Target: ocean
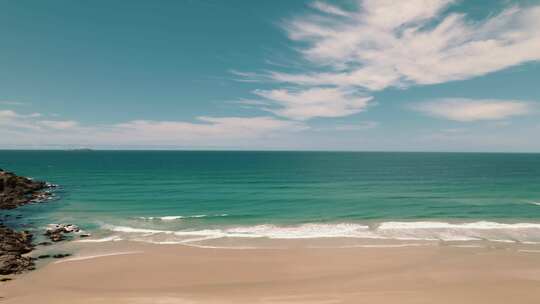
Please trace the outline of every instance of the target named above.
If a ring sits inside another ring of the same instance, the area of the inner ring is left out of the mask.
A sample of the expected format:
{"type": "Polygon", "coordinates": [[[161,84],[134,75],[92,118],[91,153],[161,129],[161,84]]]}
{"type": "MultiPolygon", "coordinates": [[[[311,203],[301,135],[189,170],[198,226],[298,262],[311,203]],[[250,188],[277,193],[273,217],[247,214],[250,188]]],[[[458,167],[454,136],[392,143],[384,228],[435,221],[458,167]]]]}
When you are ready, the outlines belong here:
{"type": "Polygon", "coordinates": [[[86,242],[125,240],[158,243],[208,244],[214,241],[280,239],[339,239],[401,241],[413,240],[447,242],[460,241],[514,242],[527,244],[540,242],[540,154],[454,153],[350,152],[164,151],[9,151],[0,151],[0,168],[59,185],[55,200],[45,203],[28,205],[13,211],[8,224],[38,231],[50,223],[74,223],[93,235],[86,242]]]}

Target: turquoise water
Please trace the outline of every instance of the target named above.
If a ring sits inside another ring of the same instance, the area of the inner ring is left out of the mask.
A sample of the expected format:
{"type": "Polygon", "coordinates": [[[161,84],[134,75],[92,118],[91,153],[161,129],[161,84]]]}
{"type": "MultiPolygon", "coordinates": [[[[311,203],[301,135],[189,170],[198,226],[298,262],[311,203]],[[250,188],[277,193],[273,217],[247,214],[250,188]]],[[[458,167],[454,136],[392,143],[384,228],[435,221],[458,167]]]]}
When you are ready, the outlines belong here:
{"type": "Polygon", "coordinates": [[[56,222],[73,222],[100,236],[133,237],[164,241],[182,241],[195,238],[254,237],[284,238],[325,236],[382,238],[473,239],[501,239],[525,242],[540,242],[540,154],[427,153],[269,152],[139,151],[0,151],[0,168],[60,185],[58,200],[45,204],[27,206],[16,211],[24,214],[25,220],[16,224],[39,227],[56,222]]]}

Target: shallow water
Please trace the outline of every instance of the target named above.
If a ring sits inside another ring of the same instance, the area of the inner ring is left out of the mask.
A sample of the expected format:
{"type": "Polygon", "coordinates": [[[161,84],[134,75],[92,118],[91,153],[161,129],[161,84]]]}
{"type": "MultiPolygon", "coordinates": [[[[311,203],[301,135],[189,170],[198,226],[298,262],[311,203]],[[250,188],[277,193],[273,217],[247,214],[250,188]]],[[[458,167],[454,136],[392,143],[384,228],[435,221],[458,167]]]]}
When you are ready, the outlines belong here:
{"type": "Polygon", "coordinates": [[[24,215],[24,220],[12,220],[11,224],[33,228],[56,222],[76,223],[95,235],[90,241],[108,241],[122,239],[163,243],[194,243],[227,238],[257,239],[326,238],[388,239],[397,240],[496,241],[526,243],[540,243],[540,154],[432,153],[264,152],[145,151],[0,151],[0,167],[60,185],[57,193],[60,199],[49,203],[23,207],[11,213],[24,215]]]}

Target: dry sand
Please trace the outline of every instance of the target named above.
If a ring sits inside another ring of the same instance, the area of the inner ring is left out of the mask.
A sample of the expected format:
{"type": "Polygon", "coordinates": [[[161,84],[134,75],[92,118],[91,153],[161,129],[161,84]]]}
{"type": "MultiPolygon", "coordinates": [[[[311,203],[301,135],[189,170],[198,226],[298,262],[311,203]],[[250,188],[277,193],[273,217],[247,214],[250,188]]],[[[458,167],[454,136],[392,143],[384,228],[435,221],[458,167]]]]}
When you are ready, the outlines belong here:
{"type": "Polygon", "coordinates": [[[136,243],[118,242],[101,246],[103,256],[95,257],[95,250],[83,250],[75,257],[59,263],[52,262],[37,270],[0,285],[1,303],[253,303],[492,303],[540,303],[540,252],[523,252],[511,247],[495,248],[459,248],[439,245],[418,247],[384,248],[311,249],[307,248],[242,250],[197,248],[178,245],[155,245],[136,243]]]}

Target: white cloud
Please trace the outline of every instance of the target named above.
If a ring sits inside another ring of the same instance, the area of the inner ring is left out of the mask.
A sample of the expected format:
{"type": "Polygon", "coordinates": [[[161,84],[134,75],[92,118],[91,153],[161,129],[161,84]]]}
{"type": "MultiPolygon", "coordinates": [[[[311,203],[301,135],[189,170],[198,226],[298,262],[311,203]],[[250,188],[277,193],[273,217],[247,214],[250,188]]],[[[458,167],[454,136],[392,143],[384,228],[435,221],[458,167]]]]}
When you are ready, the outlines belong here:
{"type": "Polygon", "coordinates": [[[515,116],[527,115],[534,111],[534,104],[530,102],[507,100],[485,100],[463,99],[440,99],[434,101],[416,104],[413,109],[431,116],[451,120],[465,122],[488,120],[499,120],[515,116]]]}
{"type": "Polygon", "coordinates": [[[39,113],[21,114],[11,110],[0,110],[0,130],[8,131],[15,129],[23,129],[38,130],[42,127],[34,122],[37,119],[42,115],[39,113]]]}
{"type": "Polygon", "coordinates": [[[257,90],[253,93],[272,102],[277,105],[277,108],[272,108],[266,107],[265,110],[273,112],[277,115],[297,120],[304,120],[316,117],[337,117],[349,115],[363,111],[368,105],[372,97],[357,96],[355,92],[336,88],[310,88],[305,90],[295,90],[293,91],[284,89],[266,90],[257,90]]]}
{"type": "Polygon", "coordinates": [[[214,117],[200,116],[195,122],[179,121],[167,121],[135,120],[122,123],[99,125],[83,125],[73,120],[54,120],[42,119],[40,114],[21,114],[10,110],[0,111],[0,138],[2,138],[1,146],[28,146],[38,144],[45,145],[76,146],[85,145],[94,146],[98,145],[113,146],[146,146],[165,145],[170,147],[179,146],[209,146],[224,147],[249,145],[258,140],[263,141],[273,136],[305,130],[308,127],[301,123],[267,116],[251,117],[214,117]]]}
{"type": "Polygon", "coordinates": [[[25,103],[16,101],[8,100],[0,100],[0,105],[5,105],[16,106],[25,105],[25,103]]]}
{"type": "MultiPolygon", "coordinates": [[[[357,9],[349,10],[320,1],[310,4],[316,13],[292,19],[284,25],[290,39],[299,43],[301,55],[312,64],[312,72],[293,73],[272,71],[262,74],[231,71],[244,81],[263,82],[269,80],[280,83],[286,83],[288,87],[269,90],[255,90],[254,94],[265,99],[261,102],[248,101],[250,105],[290,119],[305,120],[317,117],[338,117],[350,115],[365,110],[370,100],[366,92],[382,90],[389,87],[405,87],[413,85],[433,84],[466,79],[486,74],[527,62],[540,60],[540,5],[527,7],[509,7],[482,20],[473,21],[464,14],[449,12],[448,8],[458,1],[450,0],[412,0],[404,1],[382,0],[357,0],[357,9]]],[[[485,113],[486,117],[491,117],[491,113],[485,113]]]]}
{"type": "Polygon", "coordinates": [[[269,78],[264,75],[252,72],[246,72],[234,70],[229,70],[229,74],[230,73],[236,76],[235,80],[241,82],[263,82],[269,80],[267,79],[269,78]]]}
{"type": "Polygon", "coordinates": [[[159,121],[137,120],[114,125],[113,134],[119,133],[129,138],[137,138],[142,141],[151,140],[186,142],[199,142],[203,143],[212,140],[217,140],[221,142],[228,139],[250,139],[263,137],[275,132],[284,131],[297,131],[306,127],[297,123],[265,116],[259,117],[209,117],[203,116],[197,118],[198,122],[194,123],[179,121],[159,121]]]}
{"type": "Polygon", "coordinates": [[[40,113],[22,114],[20,114],[14,111],[10,110],[0,110],[0,119],[14,119],[27,118],[31,118],[40,117],[41,115],[40,113]]]}
{"type": "Polygon", "coordinates": [[[70,120],[48,120],[42,119],[43,114],[39,113],[22,114],[11,110],[0,110],[0,126],[7,129],[8,128],[12,130],[21,129],[27,129],[35,131],[50,129],[55,129],[60,130],[73,128],[78,126],[77,122],[70,120]]]}
{"type": "Polygon", "coordinates": [[[355,124],[339,125],[334,126],[334,130],[345,131],[355,131],[373,129],[378,127],[379,123],[375,121],[363,121],[365,122],[360,122],[355,124]]]}
{"type": "Polygon", "coordinates": [[[455,0],[412,0],[404,1],[382,0],[359,0],[358,10],[347,12],[340,8],[319,2],[312,5],[322,13],[294,19],[285,25],[290,39],[309,45],[300,51],[306,59],[318,65],[329,67],[329,71],[297,74],[274,72],[269,75],[274,80],[298,85],[360,87],[370,90],[380,90],[390,86],[405,86],[413,84],[432,84],[465,79],[486,74],[526,62],[540,60],[540,6],[524,7],[511,7],[480,21],[472,21],[463,14],[454,13],[446,14],[446,10],[455,0]]]}
{"type": "Polygon", "coordinates": [[[15,118],[19,115],[17,113],[11,110],[4,110],[0,111],[0,119],[8,119],[15,118]]]}
{"type": "Polygon", "coordinates": [[[61,130],[71,129],[75,128],[79,126],[78,122],[71,120],[42,120],[38,122],[38,124],[49,128],[61,130]]]}
{"type": "Polygon", "coordinates": [[[348,131],[346,132],[353,131],[361,131],[373,129],[379,127],[379,122],[375,121],[362,121],[360,122],[348,124],[339,124],[330,126],[315,128],[312,130],[317,131],[348,131]]]}
{"type": "Polygon", "coordinates": [[[312,7],[324,13],[340,16],[348,16],[351,14],[347,12],[336,6],[325,3],[320,1],[316,1],[311,4],[312,7]]]}

